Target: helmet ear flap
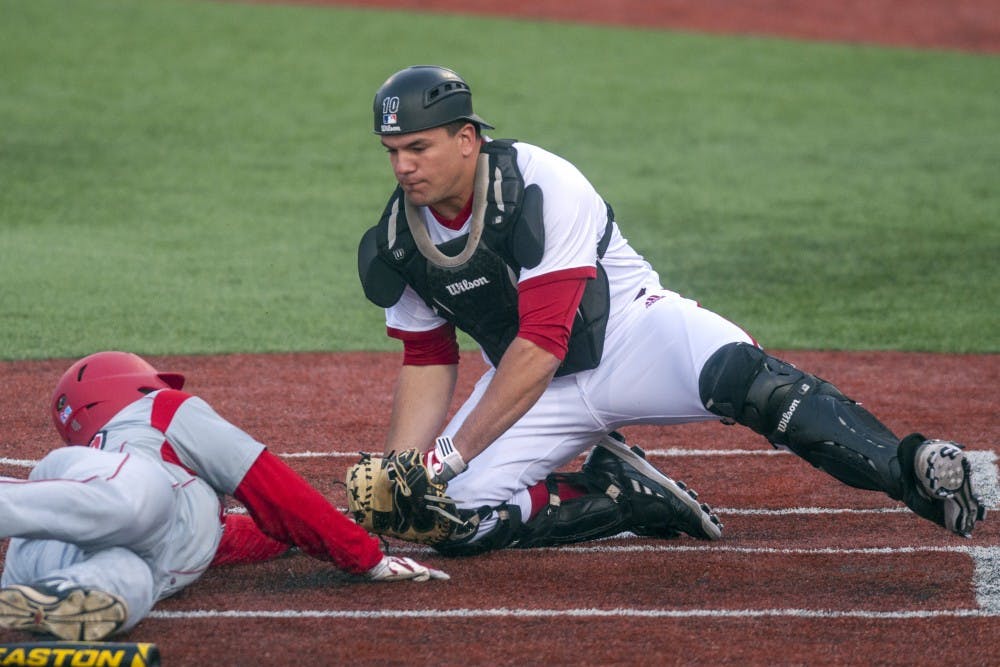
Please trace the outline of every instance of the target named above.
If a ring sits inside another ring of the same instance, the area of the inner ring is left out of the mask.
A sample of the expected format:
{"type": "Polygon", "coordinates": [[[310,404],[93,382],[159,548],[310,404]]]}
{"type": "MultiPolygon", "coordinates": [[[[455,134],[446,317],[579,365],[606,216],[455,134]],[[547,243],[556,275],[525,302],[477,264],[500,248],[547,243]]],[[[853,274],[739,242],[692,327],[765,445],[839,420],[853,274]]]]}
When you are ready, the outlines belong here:
{"type": "Polygon", "coordinates": [[[172,389],[178,390],[182,389],[185,382],[185,376],[178,373],[168,373],[158,373],[157,377],[165,383],[172,389]]]}

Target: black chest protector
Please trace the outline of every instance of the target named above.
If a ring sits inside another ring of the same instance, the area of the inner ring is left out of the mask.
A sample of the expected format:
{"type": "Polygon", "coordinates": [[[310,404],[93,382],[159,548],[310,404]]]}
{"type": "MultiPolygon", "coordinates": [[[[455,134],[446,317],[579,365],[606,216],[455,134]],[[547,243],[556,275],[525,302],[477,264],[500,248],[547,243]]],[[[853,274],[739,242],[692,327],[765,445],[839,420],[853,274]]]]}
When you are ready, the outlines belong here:
{"type": "MultiPolygon", "coordinates": [[[[408,284],[439,315],[473,338],[496,366],[519,330],[517,279],[520,269],[538,266],[544,250],[543,193],[538,185],[525,186],[517,164],[513,140],[496,140],[485,143],[481,151],[473,209],[472,240],[469,233],[432,247],[419,219],[412,230],[402,190],[397,186],[378,224],[366,232],[359,246],[358,267],[366,298],[385,309],[395,304],[408,284]],[[482,216],[481,235],[477,231],[475,221],[477,214],[482,216]]],[[[610,304],[607,274],[597,261],[597,278],[588,281],[573,324],[567,354],[555,375],[564,375],[597,367],[601,359],[610,304]]],[[[609,244],[614,215],[609,205],[607,226],[596,250],[599,261],[609,244]]]]}

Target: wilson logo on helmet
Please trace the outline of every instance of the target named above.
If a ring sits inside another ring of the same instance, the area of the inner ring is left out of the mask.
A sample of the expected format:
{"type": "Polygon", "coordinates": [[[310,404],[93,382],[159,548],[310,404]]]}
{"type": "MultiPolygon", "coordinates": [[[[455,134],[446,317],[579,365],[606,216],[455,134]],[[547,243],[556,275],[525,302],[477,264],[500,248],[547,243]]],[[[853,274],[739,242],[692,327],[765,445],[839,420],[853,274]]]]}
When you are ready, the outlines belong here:
{"type": "Polygon", "coordinates": [[[382,124],[381,128],[383,132],[395,131],[399,131],[398,122],[398,113],[400,101],[399,96],[391,96],[383,99],[382,104],[382,124]]]}

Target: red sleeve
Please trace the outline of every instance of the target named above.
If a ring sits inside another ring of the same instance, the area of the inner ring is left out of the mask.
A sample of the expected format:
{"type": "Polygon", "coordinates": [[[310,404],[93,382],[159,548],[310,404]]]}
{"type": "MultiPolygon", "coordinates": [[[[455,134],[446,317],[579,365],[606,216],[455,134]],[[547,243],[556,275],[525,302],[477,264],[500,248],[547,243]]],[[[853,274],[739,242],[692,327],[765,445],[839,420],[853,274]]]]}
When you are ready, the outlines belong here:
{"type": "Polygon", "coordinates": [[[234,493],[235,497],[245,505],[251,517],[264,534],[277,541],[298,546],[304,552],[319,559],[330,561],[345,571],[357,574],[367,572],[381,560],[382,554],[377,540],[331,505],[323,496],[276,456],[265,449],[251,467],[234,493]]]}
{"type": "Polygon", "coordinates": [[[404,341],[404,365],[451,365],[459,363],[459,350],[454,325],[449,322],[439,327],[429,331],[419,332],[413,332],[387,327],[388,336],[404,341]]]}
{"type": "Polygon", "coordinates": [[[226,514],[224,518],[224,527],[221,541],[211,565],[215,566],[266,561],[280,556],[289,551],[290,545],[270,538],[259,529],[250,516],[242,514],[226,514]]]}
{"type": "Polygon", "coordinates": [[[596,269],[592,266],[550,273],[524,281],[518,285],[520,326],[518,336],[534,343],[562,360],[566,355],[573,321],[588,279],[596,277],[596,269]]]}

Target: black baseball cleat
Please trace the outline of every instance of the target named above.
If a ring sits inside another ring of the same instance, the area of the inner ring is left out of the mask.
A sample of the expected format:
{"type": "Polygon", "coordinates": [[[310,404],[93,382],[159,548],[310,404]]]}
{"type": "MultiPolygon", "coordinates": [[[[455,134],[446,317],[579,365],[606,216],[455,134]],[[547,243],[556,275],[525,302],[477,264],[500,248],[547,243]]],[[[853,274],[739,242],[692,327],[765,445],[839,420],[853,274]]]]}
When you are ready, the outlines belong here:
{"type": "Polygon", "coordinates": [[[127,617],[126,603],[115,595],[99,590],[76,587],[61,590],[45,584],[32,585],[12,585],[0,590],[0,628],[52,635],[67,641],[97,641],[105,639],[123,626],[127,617]]]}
{"type": "Polygon", "coordinates": [[[904,502],[919,514],[963,537],[970,537],[977,522],[985,520],[986,508],[973,487],[971,464],[963,451],[963,447],[951,441],[928,439],[919,434],[911,434],[902,440],[899,447],[901,465],[903,472],[904,502]]]}
{"type": "Polygon", "coordinates": [[[622,492],[632,509],[632,524],[628,529],[638,535],[656,537],[673,537],[682,532],[699,539],[716,540],[721,537],[723,526],[707,504],[699,503],[697,494],[681,482],[674,481],[650,464],[639,447],[630,447],[613,435],[603,438],[588,456],[583,465],[583,469],[606,473],[617,480],[622,492]]]}

